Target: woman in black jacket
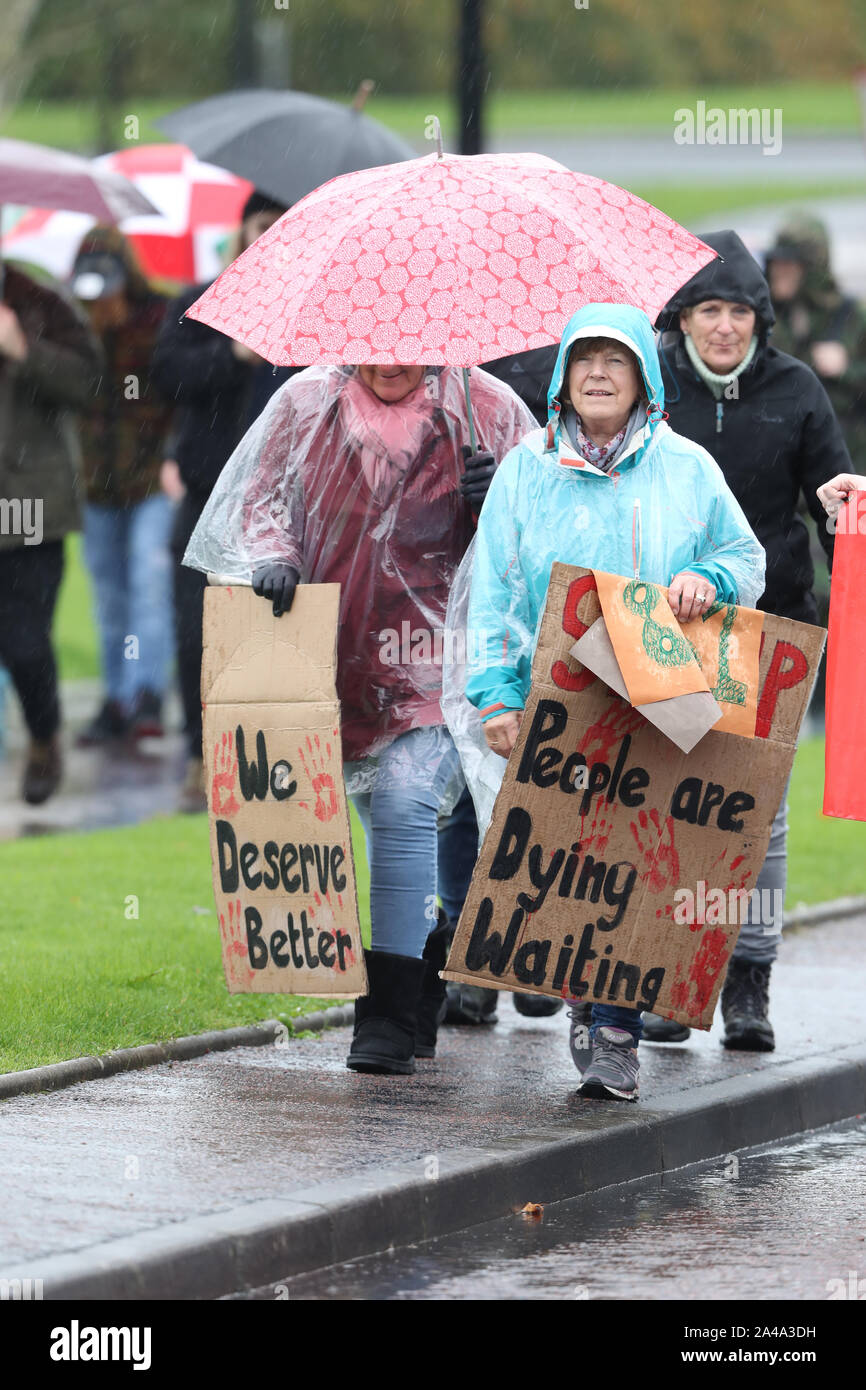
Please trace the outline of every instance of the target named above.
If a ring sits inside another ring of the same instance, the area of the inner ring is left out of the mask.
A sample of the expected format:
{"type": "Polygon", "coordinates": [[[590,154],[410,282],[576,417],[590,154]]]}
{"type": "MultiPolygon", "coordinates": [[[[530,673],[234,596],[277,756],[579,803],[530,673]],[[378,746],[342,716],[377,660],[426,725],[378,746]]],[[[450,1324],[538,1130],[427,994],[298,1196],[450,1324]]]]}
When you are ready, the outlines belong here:
{"type": "MultiPolygon", "coordinates": [[[[702,237],[720,255],[687,283],[668,304],[656,324],[662,333],[659,349],[671,428],[704,446],[716,460],[766,553],[766,587],[758,608],[802,622],[818,623],[808,528],[797,511],[803,495],[830,563],[833,537],[828,533],[816,489],[831,475],[852,471],[848,450],[825,389],[809,366],[773,347],[768,340],[774,321],[768,285],[757,263],[733,230],[702,237]]],[[[721,999],[727,1048],[772,1051],[775,1037],[768,1016],[769,977],[780,939],[786,874],[786,795],[775,819],[767,857],[756,885],[760,902],[774,903],[771,913],[750,912],[735,947],[721,999]]],[[[643,1035],[649,1041],[682,1041],[689,1033],[681,1024],[648,1016],[643,1035]]]]}

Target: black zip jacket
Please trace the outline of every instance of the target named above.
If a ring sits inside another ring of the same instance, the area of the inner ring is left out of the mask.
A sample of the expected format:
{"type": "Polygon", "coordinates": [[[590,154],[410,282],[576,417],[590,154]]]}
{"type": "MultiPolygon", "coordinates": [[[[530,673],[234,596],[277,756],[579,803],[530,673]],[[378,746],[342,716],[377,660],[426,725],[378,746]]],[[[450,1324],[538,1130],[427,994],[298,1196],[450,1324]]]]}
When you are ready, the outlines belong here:
{"type": "Polygon", "coordinates": [[[705,447],[717,462],[767,555],[766,589],[757,607],[784,617],[816,624],[818,618],[808,529],[797,508],[802,494],[815,521],[822,545],[831,563],[833,542],[815,490],[831,476],[853,469],[842,433],[823,385],[807,365],[767,344],[767,336],[774,320],[767,283],[756,261],[733,231],[703,236],[722,256],[699,272],[669,303],[656,325],[663,330],[660,352],[665,389],[665,405],[672,428],[705,447]],[[698,375],[684,348],[679,319],[680,309],[714,298],[749,304],[756,311],[758,346],[753,361],[719,402],[698,375]]]}
{"type": "Polygon", "coordinates": [[[208,286],[200,285],[182,293],[168,305],[154,353],[152,368],[153,378],[168,400],[179,408],[174,424],[176,456],[183,482],[194,501],[203,506],[230,455],[275,390],[301,368],[280,368],[242,363],[234,355],[230,338],[195,320],[182,317],[208,286]]]}

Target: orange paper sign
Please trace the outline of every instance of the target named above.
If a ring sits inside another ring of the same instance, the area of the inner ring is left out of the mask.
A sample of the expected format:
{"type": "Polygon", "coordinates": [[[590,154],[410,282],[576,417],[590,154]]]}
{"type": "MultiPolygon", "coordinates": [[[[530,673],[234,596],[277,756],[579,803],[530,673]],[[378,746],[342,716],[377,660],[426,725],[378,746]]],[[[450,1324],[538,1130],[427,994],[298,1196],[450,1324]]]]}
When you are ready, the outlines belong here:
{"type": "Polygon", "coordinates": [[[669,606],[667,587],[593,570],[605,622],[631,702],[635,707],[698,692],[710,692],[723,710],[723,719],[714,726],[716,730],[754,738],[755,730],[759,658],[763,613],[718,602],[701,618],[681,626],[669,606]]]}

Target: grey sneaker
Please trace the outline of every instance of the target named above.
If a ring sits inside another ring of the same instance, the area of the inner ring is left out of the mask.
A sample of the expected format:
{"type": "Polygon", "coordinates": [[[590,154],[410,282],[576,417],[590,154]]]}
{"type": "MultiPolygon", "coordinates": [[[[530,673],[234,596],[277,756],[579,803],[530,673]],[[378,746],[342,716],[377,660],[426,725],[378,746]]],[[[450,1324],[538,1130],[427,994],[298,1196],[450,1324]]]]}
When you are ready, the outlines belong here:
{"type": "Polygon", "coordinates": [[[569,1042],[572,1059],[576,1068],[581,1074],[585,1072],[592,1058],[592,1043],[589,1031],[592,1015],[592,1004],[579,1002],[572,1005],[568,1011],[570,1021],[569,1042]]]}
{"type": "Polygon", "coordinates": [[[597,1098],[613,1097],[630,1101],[637,1101],[639,1069],[637,1050],[631,1034],[625,1030],[603,1025],[597,1031],[593,1044],[591,1061],[584,1074],[579,1090],[582,1095],[597,1098]]]}

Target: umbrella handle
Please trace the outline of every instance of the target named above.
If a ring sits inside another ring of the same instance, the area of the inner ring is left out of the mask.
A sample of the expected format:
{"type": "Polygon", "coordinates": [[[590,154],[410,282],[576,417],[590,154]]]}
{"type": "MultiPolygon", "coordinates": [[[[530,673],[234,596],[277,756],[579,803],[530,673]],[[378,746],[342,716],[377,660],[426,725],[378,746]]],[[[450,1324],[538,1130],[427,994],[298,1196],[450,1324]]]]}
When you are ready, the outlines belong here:
{"type": "Polygon", "coordinates": [[[465,366],[463,369],[463,377],[465,397],[467,412],[469,433],[471,449],[473,454],[478,453],[477,442],[477,438],[474,425],[470,393],[469,372],[465,366]]]}

